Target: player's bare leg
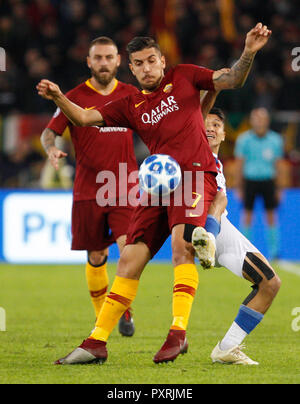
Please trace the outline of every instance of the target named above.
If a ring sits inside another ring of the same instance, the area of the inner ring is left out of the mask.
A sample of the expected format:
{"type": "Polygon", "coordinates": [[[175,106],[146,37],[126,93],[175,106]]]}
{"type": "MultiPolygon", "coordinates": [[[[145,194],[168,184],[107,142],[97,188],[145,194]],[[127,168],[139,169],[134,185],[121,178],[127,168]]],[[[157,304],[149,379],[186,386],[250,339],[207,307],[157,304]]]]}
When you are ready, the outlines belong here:
{"type": "Polygon", "coordinates": [[[265,314],[270,307],[280,288],[281,284],[280,279],[266,258],[262,254],[256,253],[248,253],[245,258],[244,264],[246,262],[248,263],[244,265],[243,274],[244,278],[250,281],[253,285],[254,292],[245,300],[244,304],[255,311],[265,314]],[[247,268],[253,268],[254,272],[247,270],[247,268]]]}
{"type": "Polygon", "coordinates": [[[156,363],[160,363],[174,361],[178,355],[186,353],[188,349],[188,345],[186,337],[186,331],[194,298],[198,285],[198,274],[197,269],[194,263],[194,250],[192,244],[185,241],[183,237],[185,225],[181,224],[173,227],[172,232],[172,261],[174,268],[173,310],[173,322],[165,342],[152,360],[156,363]]]}
{"type": "Polygon", "coordinates": [[[241,351],[241,345],[244,339],[249,333],[253,331],[262,320],[265,314],[271,305],[280,288],[281,282],[274,270],[264,256],[258,253],[249,253],[246,254],[243,269],[243,276],[253,284],[253,290],[243,303],[235,320],[223,339],[214,349],[211,355],[213,362],[228,363],[248,365],[258,365],[258,363],[252,360],[241,351]]]}
{"type": "Polygon", "coordinates": [[[123,250],[120,259],[118,263],[117,274],[110,292],[106,298],[101,310],[97,319],[96,326],[91,335],[77,348],[65,357],[56,361],[55,364],[77,364],[102,363],[106,361],[108,354],[107,355],[106,343],[110,334],[125,311],[129,308],[135,297],[137,292],[139,280],[144,268],[151,257],[148,247],[141,241],[133,245],[127,245],[123,250]]]}
{"type": "MultiPolygon", "coordinates": [[[[253,291],[243,303],[235,320],[223,339],[214,349],[211,355],[213,362],[241,364],[246,365],[257,365],[258,363],[249,358],[241,349],[241,344],[246,336],[260,323],[264,315],[270,306],[278,291],[280,286],[280,280],[267,260],[261,254],[257,253],[248,252],[245,257],[243,268],[240,267],[239,258],[233,252],[234,243],[227,245],[230,249],[222,254],[222,265],[236,273],[236,268],[243,269],[241,274],[246,279],[253,283],[253,291]]],[[[213,202],[210,207],[208,216],[213,215],[211,223],[206,222],[205,228],[210,231],[216,238],[220,231],[221,216],[226,207],[226,197],[223,192],[218,192],[213,202]]],[[[227,230],[226,237],[237,237],[233,234],[236,230],[233,226],[227,230]]],[[[236,254],[241,254],[240,247],[236,250],[236,254]]],[[[251,215],[247,215],[247,220],[251,220],[251,215]]]]}
{"type": "MultiPolygon", "coordinates": [[[[241,349],[241,345],[244,339],[262,320],[264,315],[272,303],[280,287],[280,280],[267,260],[259,253],[248,252],[245,257],[241,275],[253,284],[253,291],[242,304],[235,320],[223,339],[214,349],[211,355],[213,362],[228,363],[248,365],[258,365],[258,362],[251,360],[241,349]]],[[[215,219],[217,224],[221,222],[221,216],[226,206],[224,203],[226,201],[223,192],[218,192],[209,210],[209,215],[213,215],[213,219],[215,219]]],[[[222,265],[236,273],[237,266],[241,272],[239,258],[233,252],[230,243],[226,246],[231,248],[222,255],[222,265]]],[[[213,221],[210,223],[206,222],[205,228],[209,231],[209,227],[216,238],[220,230],[213,221]]],[[[246,211],[246,223],[250,225],[252,218],[252,211],[246,211]]],[[[228,229],[225,237],[236,237],[228,229]]],[[[241,254],[241,250],[236,250],[236,254],[241,254]]],[[[237,231],[232,225],[231,231],[237,231]]]]}
{"type": "Polygon", "coordinates": [[[105,248],[107,249],[96,251],[88,251],[88,258],[92,265],[95,266],[100,266],[103,261],[108,257],[108,248],[105,248]]]}
{"type": "Polygon", "coordinates": [[[121,255],[120,259],[118,263],[117,272],[117,276],[121,277],[135,280],[139,280],[144,269],[146,265],[151,258],[151,255],[149,249],[145,243],[141,241],[139,241],[135,244],[126,245],[121,255]]]}

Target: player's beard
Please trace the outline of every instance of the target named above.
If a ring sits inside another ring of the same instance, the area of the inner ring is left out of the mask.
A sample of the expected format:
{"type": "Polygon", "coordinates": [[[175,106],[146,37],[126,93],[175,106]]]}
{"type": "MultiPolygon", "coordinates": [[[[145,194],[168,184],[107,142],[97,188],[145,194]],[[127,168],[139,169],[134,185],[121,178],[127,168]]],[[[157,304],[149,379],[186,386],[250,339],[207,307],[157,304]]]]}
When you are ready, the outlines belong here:
{"type": "Polygon", "coordinates": [[[118,67],[119,66],[115,66],[115,68],[111,71],[110,71],[107,69],[103,69],[99,71],[97,71],[91,67],[91,71],[92,75],[97,82],[101,85],[103,86],[107,86],[115,77],[117,73],[118,67]],[[100,73],[104,73],[105,72],[110,74],[104,75],[100,73]]]}

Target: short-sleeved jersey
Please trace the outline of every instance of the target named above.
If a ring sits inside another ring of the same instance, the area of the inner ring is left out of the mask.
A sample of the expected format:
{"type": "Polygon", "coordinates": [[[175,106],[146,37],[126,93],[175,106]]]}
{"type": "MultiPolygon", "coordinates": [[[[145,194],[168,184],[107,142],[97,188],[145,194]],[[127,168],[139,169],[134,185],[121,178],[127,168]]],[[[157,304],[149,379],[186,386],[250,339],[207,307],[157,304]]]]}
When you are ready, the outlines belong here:
{"type": "Polygon", "coordinates": [[[222,162],[219,159],[217,155],[213,153],[214,158],[215,158],[217,170],[218,173],[216,179],[217,184],[218,188],[218,191],[220,191],[224,192],[225,195],[227,195],[226,184],[226,180],[224,175],[223,166],[222,162]]]}
{"type": "Polygon", "coordinates": [[[265,136],[261,137],[258,136],[251,130],[241,134],[237,140],[235,150],[235,156],[244,159],[244,177],[249,180],[258,181],[274,179],[275,174],[275,161],[283,157],[283,141],[281,135],[271,130],[267,132],[265,136]]]}
{"type": "MultiPolygon", "coordinates": [[[[226,180],[224,174],[223,165],[221,161],[219,159],[217,154],[213,153],[214,158],[215,158],[217,170],[218,173],[216,179],[218,192],[222,192],[227,196],[226,180]]],[[[228,215],[228,211],[226,209],[223,214],[223,215],[227,216],[228,215]]]]}
{"type": "MultiPolygon", "coordinates": [[[[60,135],[63,133],[67,126],[69,127],[76,157],[76,170],[73,193],[74,200],[91,200],[96,198],[96,193],[100,186],[96,182],[97,174],[101,171],[110,171],[114,173],[116,177],[116,198],[118,195],[119,163],[127,163],[127,175],[133,171],[137,170],[137,165],[135,157],[133,144],[132,131],[125,126],[117,127],[106,127],[102,128],[96,127],[77,127],[73,125],[59,109],[57,109],[47,127],[60,135]]],[[[93,109],[104,105],[107,103],[139,92],[134,86],[126,84],[116,80],[115,87],[109,95],[103,95],[93,87],[89,79],[67,93],[66,95],[71,101],[85,109],[93,109]]],[[[134,184],[128,184],[128,191],[134,184]]]]}
{"type": "Polygon", "coordinates": [[[148,148],[151,154],[160,153],[169,155],[176,159],[183,170],[190,171],[198,170],[216,172],[216,164],[211,152],[205,133],[204,123],[201,110],[199,90],[214,90],[212,77],[213,71],[205,68],[192,65],[179,65],[168,71],[157,90],[149,94],[142,92],[131,95],[102,107],[98,108],[107,126],[126,126],[136,131],[148,148]]]}

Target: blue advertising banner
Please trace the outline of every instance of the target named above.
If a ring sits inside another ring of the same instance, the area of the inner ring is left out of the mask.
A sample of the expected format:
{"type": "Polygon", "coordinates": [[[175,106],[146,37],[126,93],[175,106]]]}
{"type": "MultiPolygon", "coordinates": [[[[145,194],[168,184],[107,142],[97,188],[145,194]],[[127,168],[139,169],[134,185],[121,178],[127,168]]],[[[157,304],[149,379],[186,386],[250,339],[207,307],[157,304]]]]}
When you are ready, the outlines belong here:
{"type": "MultiPolygon", "coordinates": [[[[71,235],[71,218],[72,192],[12,190],[9,191],[0,191],[0,260],[12,263],[40,264],[45,263],[85,263],[87,254],[83,251],[70,251],[71,235]]],[[[278,212],[278,216],[280,232],[280,258],[287,260],[300,260],[300,234],[298,230],[300,226],[299,208],[300,204],[300,190],[296,189],[285,190],[278,212]]],[[[268,256],[268,250],[266,240],[266,226],[262,201],[258,200],[255,205],[253,227],[253,243],[264,255],[268,256]]],[[[233,192],[228,191],[228,217],[236,227],[240,228],[242,209],[242,205],[233,192]]],[[[171,244],[169,238],[153,260],[171,261],[171,244]]],[[[110,249],[110,260],[117,260],[119,256],[117,246],[113,245],[110,249]]]]}

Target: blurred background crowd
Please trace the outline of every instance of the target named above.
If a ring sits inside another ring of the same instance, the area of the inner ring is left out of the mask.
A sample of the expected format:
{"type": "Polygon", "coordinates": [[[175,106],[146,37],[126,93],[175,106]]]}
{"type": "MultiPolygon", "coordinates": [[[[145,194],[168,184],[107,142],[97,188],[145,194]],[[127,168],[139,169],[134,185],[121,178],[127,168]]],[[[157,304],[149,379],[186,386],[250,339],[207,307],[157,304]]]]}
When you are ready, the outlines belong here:
{"type": "MultiPolygon", "coordinates": [[[[41,149],[39,137],[54,109],[54,104],[38,97],[35,87],[42,77],[57,82],[65,92],[88,78],[89,71],[86,65],[86,58],[90,41],[96,37],[103,35],[112,37],[118,45],[123,60],[118,75],[119,80],[136,84],[127,66],[126,44],[136,35],[149,35],[157,38],[170,65],[181,63],[193,63],[215,69],[231,66],[239,57],[243,48],[246,34],[259,20],[268,25],[273,32],[272,37],[265,49],[257,55],[252,71],[244,88],[237,91],[227,91],[220,95],[216,103],[228,114],[227,131],[227,141],[222,150],[222,157],[228,177],[228,185],[234,187],[234,147],[237,137],[249,127],[249,112],[256,107],[265,107],[271,112],[272,128],[283,136],[285,151],[285,162],[282,167],[282,186],[291,187],[300,186],[300,72],[292,68],[292,49],[300,46],[300,15],[297,1],[285,0],[81,0],[0,0],[0,47],[6,50],[6,71],[0,72],[0,187],[29,187],[33,188],[55,186],[55,181],[47,185],[41,182],[46,157],[41,149]]],[[[70,151],[66,175],[73,176],[74,160],[67,135],[64,147],[70,151]]],[[[145,150],[136,137],[137,160],[143,160],[145,150]]],[[[69,187],[71,182],[63,181],[64,187],[69,187]]]]}

